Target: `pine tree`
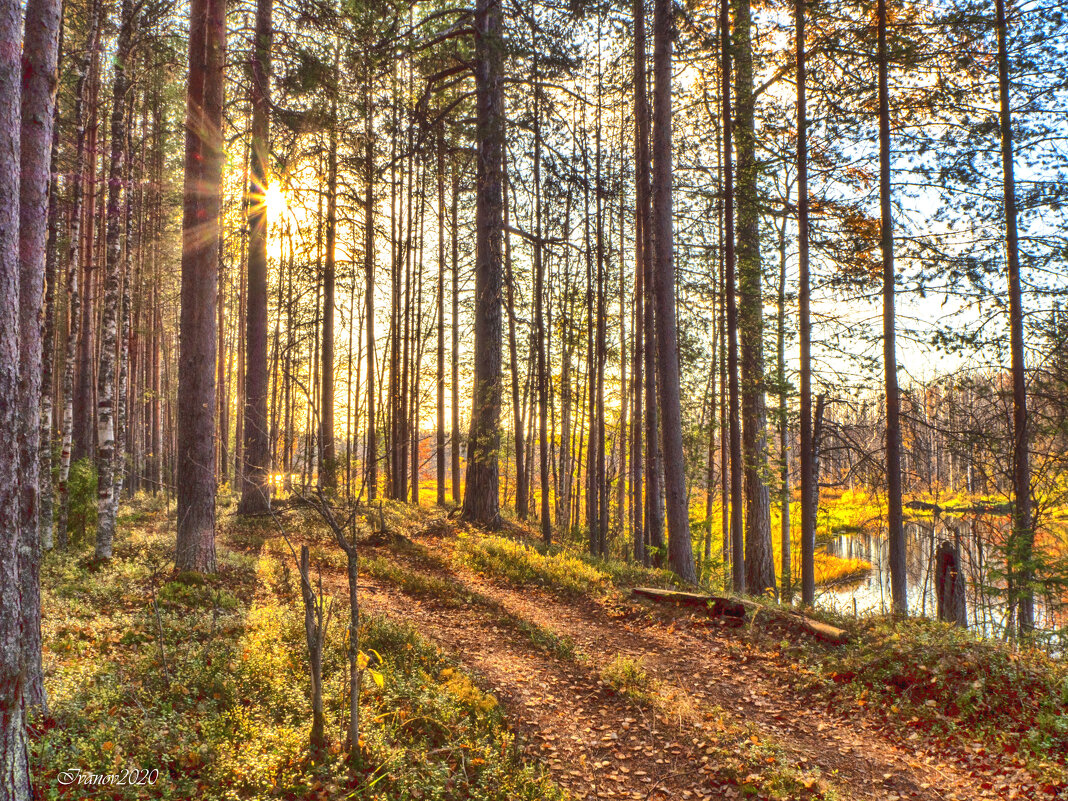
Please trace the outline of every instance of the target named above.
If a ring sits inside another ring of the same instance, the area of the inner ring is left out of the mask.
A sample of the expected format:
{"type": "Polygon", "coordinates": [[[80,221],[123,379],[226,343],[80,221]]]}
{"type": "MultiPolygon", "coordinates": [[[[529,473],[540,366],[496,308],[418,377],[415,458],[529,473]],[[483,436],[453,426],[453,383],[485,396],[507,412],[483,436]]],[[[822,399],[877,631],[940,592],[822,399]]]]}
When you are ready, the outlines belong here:
{"type": "Polygon", "coordinates": [[[223,153],[223,95],[226,33],[225,4],[222,0],[193,0],[190,9],[189,64],[186,135],[180,334],[178,371],[177,448],[177,540],[176,567],[180,570],[215,572],[215,416],[216,304],[223,153]]]}

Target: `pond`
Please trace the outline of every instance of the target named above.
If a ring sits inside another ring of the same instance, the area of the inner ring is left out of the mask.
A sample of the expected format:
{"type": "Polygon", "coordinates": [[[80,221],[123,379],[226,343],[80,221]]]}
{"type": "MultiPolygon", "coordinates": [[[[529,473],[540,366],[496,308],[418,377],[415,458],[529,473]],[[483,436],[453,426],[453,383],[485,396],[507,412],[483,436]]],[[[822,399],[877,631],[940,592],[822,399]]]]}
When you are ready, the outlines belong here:
{"type": "MultiPolygon", "coordinates": [[[[1008,524],[1006,517],[981,514],[962,516],[938,514],[933,516],[905,518],[907,598],[910,615],[936,617],[937,609],[934,575],[936,553],[941,543],[948,542],[959,548],[963,574],[966,578],[967,625],[983,632],[986,637],[1005,638],[1008,607],[1004,600],[1004,580],[997,576],[1002,567],[1000,551],[991,543],[1004,543],[1008,524]]],[[[854,529],[836,533],[823,546],[825,551],[839,557],[865,559],[873,565],[867,577],[850,584],[823,588],[817,591],[817,604],[847,615],[883,614],[889,611],[891,601],[888,544],[882,530],[873,531],[869,529],[858,531],[854,529]]],[[[1035,608],[1036,628],[1051,631],[1066,625],[1062,615],[1036,596],[1035,608]]]]}

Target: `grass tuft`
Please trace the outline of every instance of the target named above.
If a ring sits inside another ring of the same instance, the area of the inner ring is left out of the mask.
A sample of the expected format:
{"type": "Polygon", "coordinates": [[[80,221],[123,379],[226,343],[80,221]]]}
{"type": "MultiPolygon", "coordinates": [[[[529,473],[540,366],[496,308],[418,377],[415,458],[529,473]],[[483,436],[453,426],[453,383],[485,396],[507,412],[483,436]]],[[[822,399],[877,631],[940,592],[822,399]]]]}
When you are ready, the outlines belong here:
{"type": "Polygon", "coordinates": [[[650,702],[653,689],[653,684],[640,661],[628,656],[617,654],[612,660],[600,670],[600,677],[602,682],[617,694],[626,696],[638,704],[646,704],[650,702]]]}

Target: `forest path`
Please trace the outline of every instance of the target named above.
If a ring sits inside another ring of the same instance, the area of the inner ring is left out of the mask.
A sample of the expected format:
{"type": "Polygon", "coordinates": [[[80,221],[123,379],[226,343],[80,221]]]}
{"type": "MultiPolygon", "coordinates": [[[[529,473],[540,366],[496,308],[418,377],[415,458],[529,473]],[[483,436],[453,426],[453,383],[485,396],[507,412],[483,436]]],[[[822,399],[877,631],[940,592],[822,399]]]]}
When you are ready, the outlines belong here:
{"type": "Polygon", "coordinates": [[[536,588],[515,588],[472,572],[451,559],[454,539],[433,526],[402,548],[383,546],[363,548],[363,556],[384,558],[414,576],[467,593],[463,602],[404,587],[402,581],[362,576],[361,607],[412,623],[481,678],[504,705],[528,753],[539,757],[559,784],[580,799],[732,799],[749,797],[936,800],[1032,797],[1008,777],[969,775],[943,762],[918,739],[913,749],[886,736],[862,718],[840,716],[794,695],[772,655],[741,647],[744,636],[691,616],[583,597],[562,599],[536,588]],[[620,655],[640,662],[653,682],[643,697],[617,693],[603,681],[601,670],[620,655]],[[575,642],[576,655],[536,644],[522,624],[531,623],[575,642]]]}

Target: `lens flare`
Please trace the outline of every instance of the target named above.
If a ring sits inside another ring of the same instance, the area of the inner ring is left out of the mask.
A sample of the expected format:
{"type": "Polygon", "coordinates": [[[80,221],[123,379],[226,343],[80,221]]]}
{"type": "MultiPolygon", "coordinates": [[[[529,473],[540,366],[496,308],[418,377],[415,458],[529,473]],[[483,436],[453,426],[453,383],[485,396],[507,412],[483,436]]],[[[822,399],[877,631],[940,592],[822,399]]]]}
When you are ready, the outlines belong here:
{"type": "Polygon", "coordinates": [[[267,210],[268,218],[273,221],[281,219],[288,209],[287,201],[285,193],[280,184],[276,182],[269,185],[264,197],[264,203],[267,210]]]}

